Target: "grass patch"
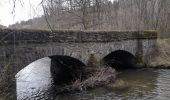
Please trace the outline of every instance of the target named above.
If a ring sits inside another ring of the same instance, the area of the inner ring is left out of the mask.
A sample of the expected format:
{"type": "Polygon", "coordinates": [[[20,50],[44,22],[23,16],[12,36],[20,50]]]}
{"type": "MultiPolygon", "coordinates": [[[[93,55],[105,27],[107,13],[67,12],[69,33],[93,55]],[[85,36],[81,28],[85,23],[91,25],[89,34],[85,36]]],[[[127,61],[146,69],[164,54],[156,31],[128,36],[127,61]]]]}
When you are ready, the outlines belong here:
{"type": "Polygon", "coordinates": [[[89,60],[87,65],[89,66],[87,67],[97,67],[98,66],[98,62],[95,54],[90,54],[89,60]]]}
{"type": "Polygon", "coordinates": [[[15,88],[15,83],[16,85],[15,80],[15,74],[13,72],[12,68],[8,66],[6,66],[0,70],[0,100],[15,100],[16,99],[15,94],[16,96],[15,91],[16,91],[15,88]]]}

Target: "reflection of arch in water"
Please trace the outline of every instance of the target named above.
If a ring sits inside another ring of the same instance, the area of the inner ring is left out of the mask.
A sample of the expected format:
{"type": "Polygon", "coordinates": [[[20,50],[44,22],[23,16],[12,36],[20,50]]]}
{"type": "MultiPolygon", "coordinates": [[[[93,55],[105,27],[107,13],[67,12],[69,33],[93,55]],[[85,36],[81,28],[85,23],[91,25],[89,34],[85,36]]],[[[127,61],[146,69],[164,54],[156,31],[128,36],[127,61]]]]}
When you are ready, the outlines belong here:
{"type": "Polygon", "coordinates": [[[134,55],[126,51],[122,50],[117,50],[113,52],[112,52],[103,58],[102,61],[104,64],[112,67],[116,69],[117,70],[122,70],[126,69],[135,68],[136,59],[134,55]]]}
{"type": "Polygon", "coordinates": [[[54,55],[56,56],[50,56],[51,60],[51,67],[50,69],[52,76],[53,79],[55,84],[65,84],[73,81],[77,79],[81,79],[84,78],[85,74],[84,71],[85,71],[84,67],[85,69],[85,64],[83,63],[79,60],[75,58],[68,56],[54,55]]]}
{"type": "Polygon", "coordinates": [[[25,67],[16,74],[16,88],[17,96],[17,100],[26,99],[30,99],[30,100],[34,98],[34,97],[37,98],[34,96],[40,95],[40,90],[42,95],[43,93],[47,91],[43,89],[47,89],[51,84],[51,81],[50,66],[51,59],[47,57],[45,57],[40,59],[39,59],[31,63],[25,67]],[[36,94],[38,95],[33,95],[36,94]]]}

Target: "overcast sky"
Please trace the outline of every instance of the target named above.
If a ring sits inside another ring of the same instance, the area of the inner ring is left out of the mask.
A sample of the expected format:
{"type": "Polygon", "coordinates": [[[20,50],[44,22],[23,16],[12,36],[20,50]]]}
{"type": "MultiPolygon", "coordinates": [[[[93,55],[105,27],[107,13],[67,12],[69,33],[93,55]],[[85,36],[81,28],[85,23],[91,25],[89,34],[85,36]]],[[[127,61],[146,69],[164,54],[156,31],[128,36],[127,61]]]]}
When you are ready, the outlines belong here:
{"type": "MultiPolygon", "coordinates": [[[[43,14],[43,10],[42,10],[40,5],[39,5],[41,1],[42,0],[17,0],[18,2],[16,2],[16,5],[15,12],[16,13],[12,14],[13,8],[13,0],[0,0],[0,24],[6,26],[10,25],[11,24],[15,24],[13,23],[19,22],[23,20],[25,21],[34,17],[37,17],[42,15],[43,14]],[[21,3],[18,1],[24,1],[21,3]]],[[[113,1],[115,0],[110,0],[113,1]]]]}
{"type": "Polygon", "coordinates": [[[20,22],[22,20],[28,20],[28,19],[42,15],[43,13],[42,8],[41,10],[40,5],[38,7],[38,3],[39,4],[41,0],[22,0],[25,2],[22,2],[22,4],[19,2],[16,3],[15,13],[13,14],[12,15],[13,7],[13,0],[0,0],[0,24],[1,24],[5,26],[9,26],[7,25],[13,24],[17,22],[20,22]]]}

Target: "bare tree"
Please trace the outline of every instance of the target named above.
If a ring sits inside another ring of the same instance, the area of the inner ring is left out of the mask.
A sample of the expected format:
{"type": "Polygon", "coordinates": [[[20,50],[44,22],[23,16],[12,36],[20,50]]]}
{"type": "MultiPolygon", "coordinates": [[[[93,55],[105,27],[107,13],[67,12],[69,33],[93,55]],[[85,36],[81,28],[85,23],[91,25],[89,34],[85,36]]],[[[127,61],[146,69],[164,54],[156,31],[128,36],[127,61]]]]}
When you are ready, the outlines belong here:
{"type": "Polygon", "coordinates": [[[106,3],[107,0],[48,0],[45,2],[42,3],[46,3],[46,8],[49,13],[48,14],[52,17],[53,15],[53,19],[59,20],[63,20],[65,18],[67,21],[67,17],[64,16],[69,16],[70,20],[72,20],[73,22],[70,21],[71,23],[72,24],[68,26],[73,26],[74,23],[75,25],[79,24],[80,28],[86,30],[93,27],[94,26],[99,25],[99,27],[102,23],[102,19],[104,10],[104,8],[103,8],[106,3]],[[56,19],[57,18],[59,19],[56,19]]]}
{"type": "Polygon", "coordinates": [[[150,30],[154,29],[155,30],[159,30],[162,35],[167,35],[170,30],[169,25],[170,27],[170,0],[114,0],[114,3],[109,0],[42,0],[41,4],[43,8],[45,16],[42,16],[42,18],[45,18],[47,27],[51,29],[51,30],[56,29],[68,29],[89,30],[150,30]]]}

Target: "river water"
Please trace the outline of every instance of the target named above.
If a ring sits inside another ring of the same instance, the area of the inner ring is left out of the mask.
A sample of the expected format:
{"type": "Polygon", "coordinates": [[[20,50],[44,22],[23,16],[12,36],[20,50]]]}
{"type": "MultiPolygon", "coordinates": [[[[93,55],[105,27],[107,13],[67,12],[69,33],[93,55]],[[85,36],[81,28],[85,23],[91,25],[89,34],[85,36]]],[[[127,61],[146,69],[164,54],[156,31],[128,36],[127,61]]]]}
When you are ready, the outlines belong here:
{"type": "Polygon", "coordinates": [[[117,79],[120,79],[127,83],[128,83],[128,88],[124,89],[115,89],[107,87],[102,87],[81,92],[73,93],[60,94],[56,94],[53,87],[50,71],[50,62],[51,62],[50,58],[46,57],[38,60],[30,64],[23,69],[16,75],[17,93],[17,99],[20,100],[170,100],[170,70],[162,69],[157,70],[151,69],[150,69],[128,70],[124,71],[119,74],[118,73],[117,79]]]}

